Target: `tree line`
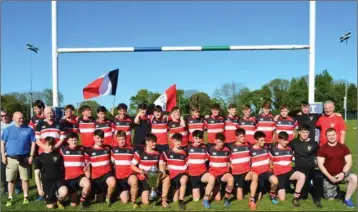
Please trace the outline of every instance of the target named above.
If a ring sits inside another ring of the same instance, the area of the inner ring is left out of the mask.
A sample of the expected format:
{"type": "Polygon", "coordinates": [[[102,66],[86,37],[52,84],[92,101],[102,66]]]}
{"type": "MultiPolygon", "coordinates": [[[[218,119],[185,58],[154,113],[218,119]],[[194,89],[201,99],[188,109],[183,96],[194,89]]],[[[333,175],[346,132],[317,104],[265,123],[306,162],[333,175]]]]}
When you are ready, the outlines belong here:
{"type": "MultiPolygon", "coordinates": [[[[232,103],[238,105],[238,111],[241,111],[241,107],[245,104],[250,104],[254,114],[258,113],[263,103],[267,101],[271,102],[274,114],[278,114],[278,108],[283,104],[288,105],[292,114],[295,114],[300,108],[300,102],[308,99],[308,76],[301,76],[290,80],[278,78],[272,80],[264,85],[259,89],[251,90],[239,83],[233,82],[224,84],[219,88],[217,88],[211,96],[204,92],[197,90],[187,90],[177,89],[177,105],[180,109],[182,114],[189,114],[191,105],[199,108],[202,114],[210,114],[210,106],[214,103],[219,103],[221,106],[221,114],[226,114],[226,109],[228,105],[232,103]]],[[[330,100],[335,102],[336,112],[344,114],[344,106],[343,102],[345,93],[345,81],[339,80],[334,80],[327,70],[325,70],[315,76],[315,102],[322,102],[330,100]]],[[[30,116],[30,93],[8,93],[1,96],[1,101],[2,107],[7,109],[10,115],[16,111],[23,111],[26,118],[30,116]]],[[[161,93],[150,91],[146,89],[140,89],[136,94],[130,98],[129,110],[128,113],[134,115],[139,104],[144,103],[150,105],[159,97],[161,93]]],[[[357,86],[353,83],[348,84],[347,103],[348,119],[355,119],[357,114],[357,86]]],[[[52,105],[52,89],[45,89],[40,92],[35,92],[31,95],[33,100],[40,99],[47,105],[52,105]]],[[[92,115],[96,118],[96,110],[100,105],[96,101],[90,100],[73,106],[78,107],[85,105],[89,105],[92,110],[92,115]]],[[[62,93],[59,93],[59,102],[63,103],[64,97],[62,93]]],[[[114,110],[114,115],[108,113],[109,118],[115,116],[118,111],[114,110]]],[[[107,107],[110,112],[113,108],[107,107]]]]}

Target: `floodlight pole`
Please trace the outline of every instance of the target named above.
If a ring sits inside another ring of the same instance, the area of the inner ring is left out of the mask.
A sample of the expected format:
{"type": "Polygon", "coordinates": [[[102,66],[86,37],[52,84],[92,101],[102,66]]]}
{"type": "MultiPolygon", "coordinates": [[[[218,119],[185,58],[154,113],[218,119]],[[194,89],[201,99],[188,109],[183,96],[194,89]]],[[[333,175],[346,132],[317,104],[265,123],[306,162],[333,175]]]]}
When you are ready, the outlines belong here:
{"type": "MultiPolygon", "coordinates": [[[[347,122],[347,97],[348,89],[347,72],[347,63],[346,61],[345,76],[345,88],[344,105],[344,112],[345,122],[347,122]]],[[[351,32],[347,32],[347,33],[340,37],[340,41],[341,43],[345,41],[346,45],[347,48],[348,44],[348,40],[351,36],[351,32]]],[[[346,60],[347,62],[347,57],[345,58],[346,60]]]]}

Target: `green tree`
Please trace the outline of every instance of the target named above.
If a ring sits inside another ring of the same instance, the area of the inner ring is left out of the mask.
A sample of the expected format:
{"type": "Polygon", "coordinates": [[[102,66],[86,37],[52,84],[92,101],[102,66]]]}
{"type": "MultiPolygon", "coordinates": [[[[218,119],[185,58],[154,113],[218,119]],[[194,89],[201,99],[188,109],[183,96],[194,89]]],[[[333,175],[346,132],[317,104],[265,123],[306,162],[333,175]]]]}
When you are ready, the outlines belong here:
{"type": "Polygon", "coordinates": [[[189,104],[189,99],[185,97],[185,91],[180,89],[177,89],[176,94],[176,105],[180,108],[181,114],[188,114],[190,113],[189,109],[190,111],[189,104]]]}
{"type": "Polygon", "coordinates": [[[357,113],[357,86],[355,84],[351,83],[350,83],[347,90],[347,111],[350,113],[357,113]]]}
{"type": "Polygon", "coordinates": [[[160,95],[159,93],[155,92],[148,91],[147,89],[140,89],[134,97],[133,95],[130,99],[130,105],[129,109],[131,114],[132,114],[136,113],[138,106],[138,105],[143,103],[148,104],[152,104],[160,95]]]}
{"type": "MultiPolygon", "coordinates": [[[[93,118],[97,118],[97,108],[101,106],[100,104],[95,101],[91,100],[86,100],[88,101],[84,101],[80,103],[80,107],[84,105],[86,105],[90,107],[91,109],[91,114],[93,118]]],[[[81,117],[81,114],[80,115],[81,117]]]]}
{"type": "Polygon", "coordinates": [[[201,113],[202,114],[207,115],[205,114],[210,114],[210,108],[211,100],[208,94],[207,94],[203,92],[199,92],[201,93],[196,93],[192,95],[189,99],[189,105],[192,106],[198,107],[201,113]]]}
{"type": "Polygon", "coordinates": [[[267,84],[266,84],[269,89],[270,89],[272,96],[272,102],[274,109],[275,109],[279,108],[282,104],[286,103],[288,95],[288,93],[287,91],[290,85],[290,81],[283,79],[278,78],[273,80],[272,80],[267,84]]]}
{"type": "MultiPolygon", "coordinates": [[[[51,106],[53,105],[52,90],[53,89],[45,89],[42,91],[34,91],[32,94],[32,101],[39,100],[43,101],[47,106],[51,106]]],[[[30,102],[30,96],[31,98],[30,92],[26,92],[22,93],[18,92],[13,92],[8,94],[13,96],[20,101],[25,102],[30,102]]],[[[64,98],[64,97],[62,93],[60,91],[58,96],[60,105],[62,102],[63,104],[64,98]]]]}
{"type": "Polygon", "coordinates": [[[300,105],[301,101],[307,101],[308,97],[308,86],[306,81],[304,77],[299,77],[301,78],[294,78],[291,80],[289,90],[288,88],[287,104],[292,112],[300,109],[300,105]]]}
{"type": "Polygon", "coordinates": [[[18,99],[17,96],[9,94],[6,94],[1,96],[1,108],[6,110],[11,118],[13,114],[13,113],[17,111],[18,111],[22,112],[26,123],[30,120],[30,108],[29,104],[25,102],[18,99]]]}
{"type": "Polygon", "coordinates": [[[321,74],[316,75],[315,80],[315,101],[318,102],[323,102],[329,100],[330,100],[334,101],[335,97],[334,90],[333,78],[332,77],[328,72],[327,70],[323,70],[321,74]]]}
{"type": "Polygon", "coordinates": [[[237,96],[240,92],[240,90],[244,88],[241,84],[233,82],[231,83],[227,83],[223,84],[221,88],[215,90],[213,96],[220,101],[225,103],[225,106],[227,106],[227,104],[234,103],[235,101],[235,96],[237,96]]]}

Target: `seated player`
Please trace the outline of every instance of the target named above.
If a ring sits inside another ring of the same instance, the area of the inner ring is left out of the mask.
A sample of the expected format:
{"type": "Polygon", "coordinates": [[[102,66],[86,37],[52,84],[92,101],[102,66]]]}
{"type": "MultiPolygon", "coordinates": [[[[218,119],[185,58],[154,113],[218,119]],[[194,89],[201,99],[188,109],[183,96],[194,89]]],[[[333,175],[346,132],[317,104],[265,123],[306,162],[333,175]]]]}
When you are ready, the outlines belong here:
{"type": "Polygon", "coordinates": [[[131,163],[131,167],[133,171],[137,173],[137,177],[139,181],[139,186],[142,191],[141,199],[142,203],[146,205],[149,204],[149,193],[151,189],[147,181],[147,171],[153,166],[157,167],[161,172],[161,176],[160,180],[162,184],[162,194],[161,198],[162,202],[162,206],[165,208],[169,208],[169,204],[167,202],[167,197],[170,185],[170,180],[169,176],[165,172],[164,166],[159,166],[159,162],[161,158],[161,156],[159,152],[155,150],[156,141],[156,137],[153,133],[146,134],[145,140],[146,144],[143,150],[138,149],[134,154],[133,159],[131,163]]]}
{"type": "Polygon", "coordinates": [[[100,129],[96,129],[94,132],[94,146],[86,152],[86,162],[90,163],[91,169],[90,174],[92,182],[92,188],[97,195],[99,202],[102,202],[102,196],[106,193],[106,197],[105,201],[109,207],[111,204],[111,196],[115,188],[116,184],[116,180],[112,173],[111,158],[111,151],[109,146],[103,145],[104,139],[104,131],[100,129]]]}
{"type": "Polygon", "coordinates": [[[241,128],[235,130],[236,142],[232,145],[231,150],[231,159],[230,157],[231,165],[231,169],[234,179],[234,183],[237,190],[237,200],[243,200],[243,189],[244,183],[250,181],[254,178],[250,186],[251,195],[255,193],[257,188],[258,177],[256,174],[252,175],[250,164],[250,146],[247,142],[245,135],[245,130],[241,128]]]}
{"type": "Polygon", "coordinates": [[[273,167],[273,171],[275,175],[278,179],[278,196],[280,201],[285,201],[285,188],[288,186],[289,182],[294,180],[297,181],[295,189],[294,197],[291,203],[296,207],[300,207],[299,200],[301,191],[303,186],[305,182],[305,175],[299,171],[295,171],[292,167],[292,159],[293,153],[292,148],[288,147],[289,139],[289,135],[285,131],[281,131],[278,135],[278,144],[270,149],[270,154],[272,159],[273,167]]]}
{"type": "Polygon", "coordinates": [[[179,205],[180,209],[185,210],[185,206],[183,201],[184,199],[186,189],[186,185],[188,181],[187,166],[186,164],[187,160],[187,155],[186,151],[181,148],[182,136],[179,132],[172,135],[171,139],[173,143],[174,147],[170,150],[163,152],[163,160],[160,161],[160,163],[166,166],[169,171],[170,181],[171,181],[171,185],[175,187],[175,191],[173,199],[174,202],[178,202],[179,199],[179,205]]]}
{"type": "Polygon", "coordinates": [[[187,162],[189,177],[190,175],[190,180],[192,187],[192,191],[193,199],[195,202],[200,200],[200,188],[202,187],[202,183],[206,183],[205,191],[203,200],[202,205],[207,209],[211,208],[210,207],[209,199],[215,183],[215,177],[211,173],[207,172],[207,168],[206,163],[208,160],[208,155],[206,147],[203,143],[203,131],[199,130],[195,130],[192,134],[194,142],[188,147],[188,158],[187,162]]]}
{"type": "Polygon", "coordinates": [[[230,150],[224,146],[225,139],[225,135],[222,133],[218,133],[215,137],[216,141],[216,145],[209,150],[209,172],[216,177],[215,183],[215,187],[213,193],[215,196],[215,200],[220,201],[221,199],[221,193],[220,191],[223,185],[226,184],[224,200],[224,207],[226,208],[230,206],[229,198],[230,198],[233,189],[234,183],[234,179],[232,175],[229,170],[230,164],[230,150]]]}
{"type": "Polygon", "coordinates": [[[64,163],[63,158],[58,152],[53,150],[56,142],[55,138],[49,136],[44,139],[43,148],[44,152],[37,157],[34,162],[35,175],[39,180],[41,175],[41,181],[43,190],[39,191],[40,195],[45,197],[45,200],[47,208],[54,208],[57,201],[57,207],[63,209],[64,207],[62,202],[67,195],[68,191],[67,187],[65,186],[63,173],[64,173],[64,163]]]}
{"type": "Polygon", "coordinates": [[[117,131],[115,139],[116,139],[117,143],[116,147],[113,148],[111,153],[112,155],[112,160],[115,164],[115,175],[117,179],[117,183],[120,193],[120,198],[123,203],[128,203],[130,197],[132,204],[133,209],[136,209],[138,206],[136,200],[138,193],[138,179],[134,174],[131,168],[131,162],[133,158],[133,149],[125,144],[127,143],[126,136],[126,131],[117,131]],[[130,196],[129,193],[129,188],[130,190],[130,196]]]}
{"type": "MultiPolygon", "coordinates": [[[[250,152],[251,158],[251,170],[253,173],[258,175],[259,185],[259,192],[262,193],[264,186],[267,182],[271,183],[270,198],[273,204],[278,204],[277,195],[278,179],[270,170],[270,157],[269,150],[265,144],[265,137],[266,137],[265,133],[261,131],[257,131],[254,135],[255,143],[252,147],[250,152]]],[[[250,199],[250,208],[256,208],[255,198],[255,194],[252,193],[250,199]]]]}
{"type": "Polygon", "coordinates": [[[90,192],[91,188],[91,183],[89,179],[89,175],[88,168],[85,164],[85,151],[83,146],[77,145],[78,141],[78,136],[75,132],[71,132],[67,134],[67,141],[68,145],[61,147],[59,152],[63,156],[65,171],[65,184],[69,190],[70,202],[73,207],[77,205],[78,200],[77,193],[81,188],[82,190],[80,201],[83,208],[88,208],[89,204],[87,197],[90,192]]]}

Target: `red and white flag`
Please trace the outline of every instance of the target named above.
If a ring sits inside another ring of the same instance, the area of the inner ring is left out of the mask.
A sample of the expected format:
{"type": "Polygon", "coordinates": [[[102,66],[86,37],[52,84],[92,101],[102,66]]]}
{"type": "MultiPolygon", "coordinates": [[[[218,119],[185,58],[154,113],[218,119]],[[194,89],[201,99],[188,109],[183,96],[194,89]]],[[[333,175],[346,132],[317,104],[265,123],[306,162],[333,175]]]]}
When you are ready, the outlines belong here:
{"type": "Polygon", "coordinates": [[[165,93],[164,93],[157,98],[154,103],[156,105],[158,105],[162,107],[163,111],[171,111],[176,105],[176,84],[174,84],[165,91],[165,93]]]}
{"type": "Polygon", "coordinates": [[[116,95],[117,84],[118,78],[118,74],[119,70],[117,69],[105,74],[95,80],[89,84],[83,89],[83,93],[84,99],[87,99],[100,96],[111,95],[116,95]]]}

